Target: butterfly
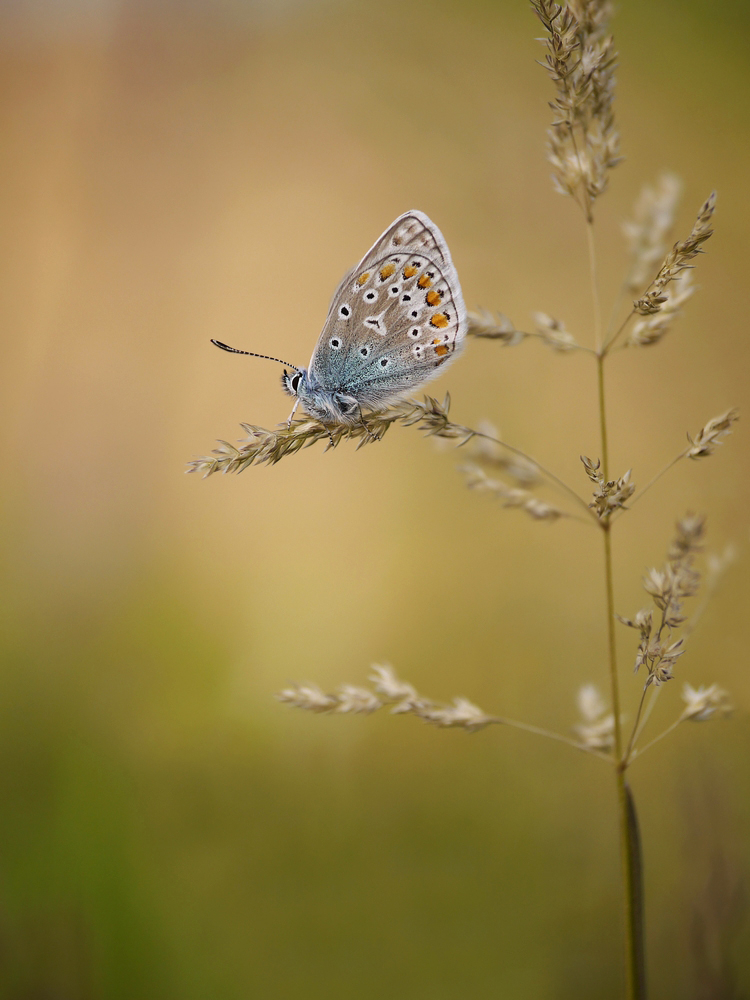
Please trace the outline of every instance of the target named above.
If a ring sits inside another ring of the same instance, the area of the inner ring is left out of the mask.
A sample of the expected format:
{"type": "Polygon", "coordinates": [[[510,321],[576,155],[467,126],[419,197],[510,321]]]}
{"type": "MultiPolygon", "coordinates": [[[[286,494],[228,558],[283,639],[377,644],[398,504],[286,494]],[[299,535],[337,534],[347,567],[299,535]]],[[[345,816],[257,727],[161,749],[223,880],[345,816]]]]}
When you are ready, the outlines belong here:
{"type": "Polygon", "coordinates": [[[446,243],[438,227],[422,212],[412,210],[396,218],[356,266],[346,274],[333,296],[326,319],[307,370],[269,356],[234,349],[216,340],[211,341],[222,350],[273,360],[285,365],[282,388],[296,399],[289,425],[300,403],[308,413],[326,425],[353,425],[364,422],[365,413],[383,411],[439,374],[459,354],[467,334],[467,315],[457,274],[446,243]]]}

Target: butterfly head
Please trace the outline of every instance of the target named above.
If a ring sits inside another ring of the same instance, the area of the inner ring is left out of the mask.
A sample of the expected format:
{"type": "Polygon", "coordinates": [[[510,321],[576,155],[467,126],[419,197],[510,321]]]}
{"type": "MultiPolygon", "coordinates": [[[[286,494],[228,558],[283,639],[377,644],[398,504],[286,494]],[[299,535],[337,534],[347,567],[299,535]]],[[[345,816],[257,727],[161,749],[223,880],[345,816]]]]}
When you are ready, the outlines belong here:
{"type": "Polygon", "coordinates": [[[301,369],[290,372],[284,371],[281,380],[284,391],[303,405],[308,414],[325,424],[338,424],[353,425],[362,421],[362,408],[355,396],[339,389],[326,389],[310,378],[306,369],[301,369]]]}
{"type": "Polygon", "coordinates": [[[289,372],[285,369],[281,378],[282,387],[287,394],[294,397],[298,396],[301,385],[305,379],[306,373],[304,369],[289,372]]]}

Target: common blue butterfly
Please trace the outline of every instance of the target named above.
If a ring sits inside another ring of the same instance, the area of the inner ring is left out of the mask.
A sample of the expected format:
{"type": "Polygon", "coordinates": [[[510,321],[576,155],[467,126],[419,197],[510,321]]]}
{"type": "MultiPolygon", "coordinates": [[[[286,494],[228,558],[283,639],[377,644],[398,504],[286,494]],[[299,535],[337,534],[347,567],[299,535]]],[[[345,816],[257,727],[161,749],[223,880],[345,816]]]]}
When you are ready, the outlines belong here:
{"type": "Polygon", "coordinates": [[[457,274],[446,243],[438,227],[424,214],[413,209],[397,218],[359,262],[343,279],[333,296],[329,312],[307,369],[300,368],[276,358],[238,350],[213,339],[212,343],[224,350],[278,361],[292,371],[282,374],[283,389],[296,399],[289,423],[300,403],[309,414],[327,425],[363,423],[365,413],[381,411],[438,375],[459,354],[466,336],[467,315],[457,274]]]}

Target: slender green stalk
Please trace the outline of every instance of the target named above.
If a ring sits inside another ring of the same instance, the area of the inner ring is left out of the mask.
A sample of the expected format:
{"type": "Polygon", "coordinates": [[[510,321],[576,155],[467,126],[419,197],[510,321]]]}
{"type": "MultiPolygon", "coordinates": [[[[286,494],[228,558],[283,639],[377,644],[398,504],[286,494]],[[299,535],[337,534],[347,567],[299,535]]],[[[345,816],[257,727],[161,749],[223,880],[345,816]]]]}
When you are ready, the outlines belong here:
{"type": "Polygon", "coordinates": [[[613,580],[612,546],[611,541],[611,526],[606,522],[602,522],[604,542],[605,568],[606,602],[608,625],[608,659],[610,687],[614,720],[615,755],[618,762],[622,761],[623,756],[622,751],[623,747],[621,715],[617,661],[613,580]]]}
{"type": "Polygon", "coordinates": [[[597,757],[611,763],[612,759],[610,755],[582,744],[577,741],[546,729],[503,717],[494,717],[493,720],[497,723],[519,729],[537,735],[560,742],[564,743],[580,751],[597,757]]]}
{"type": "Polygon", "coordinates": [[[678,727],[683,720],[682,716],[665,730],[642,748],[633,754],[633,760],[636,757],[641,757],[646,751],[672,732],[678,727]]]}
{"type": "Polygon", "coordinates": [[[609,348],[609,339],[612,335],[612,331],[617,317],[620,311],[620,308],[627,289],[627,282],[623,280],[611,309],[605,332],[605,338],[604,342],[608,351],[609,348]]]}
{"type": "Polygon", "coordinates": [[[589,260],[589,268],[594,319],[595,351],[597,355],[602,354],[602,333],[601,312],[598,286],[593,222],[589,211],[586,229],[589,260]]]}
{"type": "Polygon", "coordinates": [[[605,341],[602,350],[602,354],[606,355],[611,351],[615,343],[625,329],[631,319],[635,314],[634,308],[625,318],[613,336],[605,341]]]}
{"type": "Polygon", "coordinates": [[[626,875],[627,894],[626,899],[626,930],[628,971],[628,997],[634,1000],[647,1000],[644,934],[644,900],[641,838],[634,800],[623,769],[618,769],[618,793],[621,809],[623,852],[623,864],[626,875]]]}
{"type": "MultiPolygon", "coordinates": [[[[635,732],[633,743],[633,747],[635,747],[649,720],[657,701],[662,685],[657,686],[651,685],[650,689],[652,693],[640,720],[640,724],[635,732]]],[[[636,755],[637,751],[634,750],[630,759],[636,755]]]]}
{"type": "Polygon", "coordinates": [[[611,695],[615,726],[616,781],[620,821],[620,833],[624,896],[625,941],[628,1000],[645,1000],[645,960],[640,843],[637,833],[637,819],[634,802],[625,778],[627,762],[623,749],[616,643],[611,534],[611,524],[602,521],[604,540],[608,630],[608,654],[611,695]]]}
{"type": "Polygon", "coordinates": [[[604,367],[604,356],[601,354],[597,354],[597,379],[601,450],[602,473],[605,483],[608,479],[609,473],[608,436],[607,428],[605,392],[604,367]]]}
{"type": "Polygon", "coordinates": [[[632,750],[637,736],[640,731],[639,727],[646,697],[649,687],[647,683],[643,689],[631,735],[623,758],[626,762],[630,760],[632,750]]]}
{"type": "MultiPolygon", "coordinates": [[[[616,645],[611,528],[610,522],[602,521],[604,543],[608,630],[608,653],[611,696],[615,727],[615,745],[617,794],[620,818],[622,866],[624,889],[625,938],[628,1000],[645,1000],[646,992],[641,848],[634,800],[624,777],[628,759],[623,752],[623,746],[616,645]]],[[[603,439],[606,433],[606,425],[602,423],[603,439]]],[[[604,412],[603,399],[599,411],[604,412]]]]}
{"type": "MultiPolygon", "coordinates": [[[[627,996],[628,1000],[645,1000],[646,992],[641,848],[635,804],[625,777],[627,760],[623,745],[617,655],[614,583],[611,530],[612,525],[609,519],[599,521],[603,534],[604,550],[609,677],[614,725],[614,753],[617,764],[615,770],[619,813],[622,868],[623,875],[627,996]]],[[[604,368],[607,346],[602,344],[599,301],[597,285],[593,225],[589,222],[587,228],[597,361],[597,381],[602,471],[605,482],[609,477],[609,457],[604,368]]]]}
{"type": "Polygon", "coordinates": [[[678,462],[686,456],[687,451],[683,451],[678,455],[657,473],[629,502],[629,506],[631,509],[634,503],[641,499],[642,496],[678,462]]]}

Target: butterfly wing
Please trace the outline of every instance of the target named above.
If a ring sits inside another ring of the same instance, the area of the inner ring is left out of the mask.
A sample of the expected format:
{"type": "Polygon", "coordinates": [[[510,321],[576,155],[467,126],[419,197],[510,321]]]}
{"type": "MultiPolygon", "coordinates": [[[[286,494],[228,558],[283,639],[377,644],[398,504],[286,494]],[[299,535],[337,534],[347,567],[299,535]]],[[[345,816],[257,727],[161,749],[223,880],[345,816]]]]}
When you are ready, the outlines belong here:
{"type": "Polygon", "coordinates": [[[363,408],[380,409],[441,373],[445,365],[457,355],[466,336],[467,318],[458,277],[443,235],[425,214],[411,210],[394,221],[353,270],[346,275],[334,296],[324,327],[312,357],[309,370],[312,381],[326,391],[342,391],[356,398],[363,408]]]}

